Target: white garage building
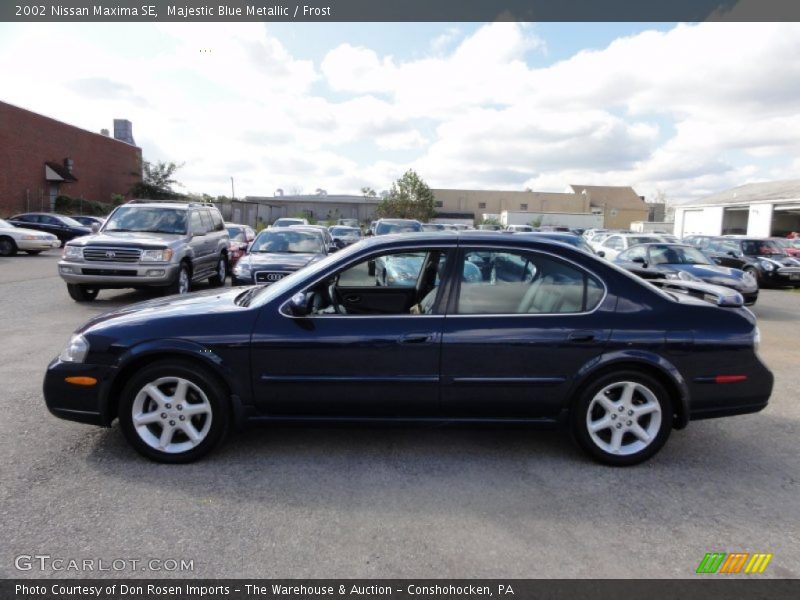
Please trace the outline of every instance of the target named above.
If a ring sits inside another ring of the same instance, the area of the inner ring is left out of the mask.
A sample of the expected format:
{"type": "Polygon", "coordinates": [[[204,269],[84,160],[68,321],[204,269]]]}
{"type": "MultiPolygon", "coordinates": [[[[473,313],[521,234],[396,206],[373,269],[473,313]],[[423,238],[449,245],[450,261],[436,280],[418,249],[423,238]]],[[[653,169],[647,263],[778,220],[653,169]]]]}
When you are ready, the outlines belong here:
{"type": "Polygon", "coordinates": [[[781,236],[800,231],[800,179],[772,182],[748,184],[680,205],[675,208],[674,230],[675,236],[743,234],[760,237],[781,236]]]}

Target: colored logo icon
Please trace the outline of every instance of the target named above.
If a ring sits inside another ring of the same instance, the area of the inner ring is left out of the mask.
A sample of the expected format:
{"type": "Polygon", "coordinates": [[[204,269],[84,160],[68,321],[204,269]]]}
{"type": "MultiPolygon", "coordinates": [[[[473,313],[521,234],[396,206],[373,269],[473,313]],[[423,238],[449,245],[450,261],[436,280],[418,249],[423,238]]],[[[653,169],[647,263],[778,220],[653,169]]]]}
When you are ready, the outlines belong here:
{"type": "Polygon", "coordinates": [[[706,553],[704,557],[697,568],[696,573],[701,574],[758,574],[763,573],[774,555],[770,553],[718,553],[706,553]]]}

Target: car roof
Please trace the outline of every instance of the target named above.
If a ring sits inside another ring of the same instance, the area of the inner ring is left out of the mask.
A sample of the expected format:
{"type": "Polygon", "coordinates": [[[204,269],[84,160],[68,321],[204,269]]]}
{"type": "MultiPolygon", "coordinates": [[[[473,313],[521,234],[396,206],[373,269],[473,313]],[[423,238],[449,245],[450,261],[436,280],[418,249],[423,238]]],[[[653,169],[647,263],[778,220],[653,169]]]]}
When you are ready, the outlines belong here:
{"type": "Polygon", "coordinates": [[[460,244],[473,244],[496,243],[504,245],[516,245],[522,247],[534,245],[546,248],[555,245],[559,247],[566,247],[576,251],[581,251],[574,246],[558,240],[555,236],[578,237],[566,232],[550,232],[553,235],[545,235],[549,232],[536,233],[530,232],[520,234],[503,231],[473,230],[460,231],[456,230],[445,230],[447,231],[429,232],[425,231],[390,234],[365,238],[363,244],[367,247],[403,242],[413,242],[419,244],[430,243],[440,245],[447,242],[460,244]]]}

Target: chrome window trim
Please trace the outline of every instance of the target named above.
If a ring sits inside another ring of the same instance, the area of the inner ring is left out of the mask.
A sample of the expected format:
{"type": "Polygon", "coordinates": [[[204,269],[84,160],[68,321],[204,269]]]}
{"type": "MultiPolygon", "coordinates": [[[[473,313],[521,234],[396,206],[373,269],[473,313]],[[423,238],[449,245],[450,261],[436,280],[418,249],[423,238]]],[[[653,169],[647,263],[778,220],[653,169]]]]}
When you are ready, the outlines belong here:
{"type": "MultiPolygon", "coordinates": [[[[514,244],[479,241],[466,246],[457,244],[430,246],[429,249],[449,249],[462,250],[483,248],[537,252],[571,264],[581,271],[592,275],[601,285],[603,289],[603,295],[595,307],[589,311],[566,313],[515,313],[467,314],[447,313],[432,315],[399,314],[395,315],[366,315],[328,314],[324,316],[315,316],[327,320],[333,318],[354,318],[358,319],[379,318],[403,318],[412,317],[435,318],[486,318],[509,317],[525,317],[529,318],[548,317],[581,316],[595,314],[605,302],[608,296],[608,287],[604,279],[591,269],[571,259],[544,249],[533,249],[514,244]]],[[[284,309],[293,295],[314,286],[326,278],[322,276],[310,283],[305,282],[300,286],[301,290],[287,295],[286,299],[278,306],[278,313],[286,318],[293,319],[301,319],[316,318],[312,315],[298,317],[287,313],[284,309]]],[[[369,260],[373,256],[380,256],[380,252],[366,255],[350,261],[336,271],[340,272],[357,262],[369,260]]],[[[392,248],[392,253],[396,250],[401,252],[409,248],[419,248],[418,244],[409,244],[405,246],[392,248]]],[[[573,251],[581,251],[567,244],[562,244],[573,251]]]]}

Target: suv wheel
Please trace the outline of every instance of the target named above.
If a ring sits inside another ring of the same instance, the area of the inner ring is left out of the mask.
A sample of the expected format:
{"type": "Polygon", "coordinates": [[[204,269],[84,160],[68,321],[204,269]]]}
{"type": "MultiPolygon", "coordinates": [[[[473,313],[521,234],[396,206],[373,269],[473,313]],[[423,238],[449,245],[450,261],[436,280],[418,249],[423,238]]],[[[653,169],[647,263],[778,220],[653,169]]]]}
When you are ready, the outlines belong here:
{"type": "Polygon", "coordinates": [[[178,273],[171,285],[166,288],[168,294],[177,294],[181,295],[189,293],[191,290],[191,272],[189,266],[186,262],[181,262],[178,273]]]}
{"type": "Polygon", "coordinates": [[[215,272],[215,274],[209,278],[209,283],[213,286],[220,286],[224,285],[227,274],[227,262],[225,254],[221,254],[218,260],[215,272]]]}
{"type": "Polygon", "coordinates": [[[67,289],[69,294],[72,299],[78,302],[89,302],[94,300],[98,297],[99,290],[98,288],[85,285],[73,284],[67,284],[67,289]]]}
{"type": "Polygon", "coordinates": [[[596,460],[602,463],[615,466],[627,466],[641,463],[656,454],[665,443],[671,431],[673,414],[671,399],[662,385],[652,377],[637,371],[622,371],[602,376],[585,389],[571,412],[573,433],[581,447],[596,460]]]}
{"type": "Polygon", "coordinates": [[[158,361],[136,373],[126,384],[121,397],[119,409],[120,426],[126,438],[136,451],[152,460],[165,463],[187,463],[201,458],[217,445],[223,438],[228,428],[230,411],[223,386],[204,369],[181,360],[158,361]]]}

